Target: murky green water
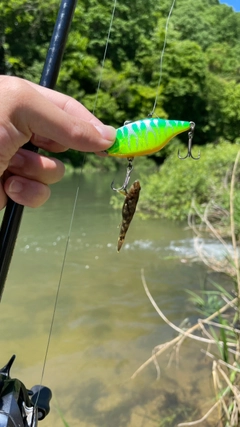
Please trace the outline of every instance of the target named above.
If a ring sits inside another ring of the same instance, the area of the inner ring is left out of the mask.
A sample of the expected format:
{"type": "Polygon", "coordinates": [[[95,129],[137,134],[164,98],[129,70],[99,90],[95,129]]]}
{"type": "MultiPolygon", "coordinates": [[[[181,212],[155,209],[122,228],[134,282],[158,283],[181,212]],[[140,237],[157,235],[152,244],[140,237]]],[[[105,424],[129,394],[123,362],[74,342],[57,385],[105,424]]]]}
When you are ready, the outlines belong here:
{"type": "MultiPolygon", "coordinates": [[[[136,215],[128,233],[125,245],[120,253],[115,252],[121,213],[113,211],[109,203],[111,192],[109,185],[113,177],[105,175],[82,175],[80,179],[80,190],[61,285],[43,383],[53,390],[52,412],[40,425],[59,427],[63,425],[56,408],[60,408],[70,426],[98,427],[159,426],[161,420],[167,413],[163,409],[184,412],[187,420],[189,410],[207,397],[212,395],[210,374],[200,352],[192,343],[183,345],[180,355],[180,369],[174,363],[168,369],[169,351],[160,360],[162,373],[160,381],[156,381],[156,372],[154,366],[150,365],[134,380],[130,380],[131,375],[149,357],[155,346],[174,337],[172,330],[158,317],[145,294],[141,281],[140,271],[143,267],[149,288],[157,303],[172,322],[179,324],[186,316],[194,321],[193,307],[188,305],[185,289],[197,289],[206,274],[203,268],[195,264],[185,263],[186,256],[192,251],[192,234],[175,224],[159,220],[142,220],[136,215]]],[[[26,209],[0,309],[1,359],[0,364],[4,365],[13,353],[18,355],[11,374],[21,379],[29,387],[40,382],[43,363],[64,253],[76,188],[79,177],[69,177],[54,187],[52,197],[44,207],[36,210],[26,209]]],[[[175,420],[169,425],[178,425],[175,420]]]]}

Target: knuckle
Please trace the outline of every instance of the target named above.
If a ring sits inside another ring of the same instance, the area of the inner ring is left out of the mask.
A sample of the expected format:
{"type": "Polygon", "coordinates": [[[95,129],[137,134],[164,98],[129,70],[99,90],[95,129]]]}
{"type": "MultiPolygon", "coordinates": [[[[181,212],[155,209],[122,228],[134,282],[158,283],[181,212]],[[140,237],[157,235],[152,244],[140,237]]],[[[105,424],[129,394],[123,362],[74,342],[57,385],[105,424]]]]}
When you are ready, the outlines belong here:
{"type": "Polygon", "coordinates": [[[8,96],[10,95],[16,97],[22,96],[25,92],[26,90],[29,86],[23,79],[13,76],[6,76],[6,79],[3,80],[4,87],[8,89],[7,92],[8,96]]]}

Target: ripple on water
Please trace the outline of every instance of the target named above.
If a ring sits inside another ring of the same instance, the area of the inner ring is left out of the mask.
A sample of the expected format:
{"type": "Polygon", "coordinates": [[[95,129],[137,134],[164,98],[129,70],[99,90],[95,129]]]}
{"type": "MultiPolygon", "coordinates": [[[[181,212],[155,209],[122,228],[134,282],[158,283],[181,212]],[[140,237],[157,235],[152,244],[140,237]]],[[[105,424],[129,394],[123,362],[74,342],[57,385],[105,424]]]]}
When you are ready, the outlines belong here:
{"type": "Polygon", "coordinates": [[[162,254],[167,256],[174,255],[181,257],[183,256],[189,258],[196,257],[197,254],[196,249],[197,249],[196,245],[201,248],[204,252],[206,256],[214,257],[219,260],[225,258],[228,252],[233,254],[233,248],[231,244],[226,244],[226,248],[219,242],[213,239],[198,239],[197,241],[193,238],[185,238],[187,239],[171,240],[167,246],[162,247],[162,242],[147,240],[136,240],[132,243],[125,243],[121,251],[135,251],[140,250],[154,252],[161,252],[162,254]]]}

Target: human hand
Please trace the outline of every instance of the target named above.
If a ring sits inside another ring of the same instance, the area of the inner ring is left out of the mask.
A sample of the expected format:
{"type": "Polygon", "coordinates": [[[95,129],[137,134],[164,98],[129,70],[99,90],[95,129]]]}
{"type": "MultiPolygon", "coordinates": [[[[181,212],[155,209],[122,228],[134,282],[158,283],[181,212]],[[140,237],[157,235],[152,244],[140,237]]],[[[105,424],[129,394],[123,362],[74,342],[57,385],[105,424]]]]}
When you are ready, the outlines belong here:
{"type": "Polygon", "coordinates": [[[50,197],[50,190],[48,186],[60,180],[64,174],[64,166],[61,161],[38,154],[21,148],[29,140],[38,147],[53,152],[63,152],[70,148],[88,152],[100,152],[107,149],[113,144],[116,133],[115,129],[105,125],[92,114],[81,104],[70,97],[19,78],[7,76],[0,76],[0,91],[1,95],[0,112],[0,210],[6,205],[7,197],[20,204],[32,207],[37,207],[43,204],[50,197]]]}

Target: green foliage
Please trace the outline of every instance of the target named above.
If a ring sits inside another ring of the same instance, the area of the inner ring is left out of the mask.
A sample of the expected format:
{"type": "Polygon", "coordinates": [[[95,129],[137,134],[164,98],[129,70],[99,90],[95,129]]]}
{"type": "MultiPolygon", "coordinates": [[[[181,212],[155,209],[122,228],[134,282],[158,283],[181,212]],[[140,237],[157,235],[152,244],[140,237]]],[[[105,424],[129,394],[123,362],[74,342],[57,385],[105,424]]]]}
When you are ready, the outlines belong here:
{"type": "Polygon", "coordinates": [[[204,49],[215,42],[226,42],[230,44],[234,44],[239,40],[240,19],[239,14],[233,12],[232,9],[224,5],[219,5],[219,1],[201,0],[185,0],[179,3],[174,11],[173,20],[182,38],[195,41],[204,49]]]}
{"type": "MultiPolygon", "coordinates": [[[[222,328],[220,328],[220,338],[223,343],[223,345],[221,346],[219,346],[220,353],[222,360],[224,360],[227,364],[229,361],[229,357],[227,339],[229,334],[226,333],[226,329],[222,328]]],[[[220,314],[219,313],[218,320],[219,324],[223,325],[228,326],[228,322],[224,320],[220,314]]]]}
{"type": "Polygon", "coordinates": [[[181,402],[179,402],[176,398],[176,405],[174,409],[174,411],[172,411],[172,409],[167,406],[167,402],[166,401],[166,405],[161,411],[161,419],[159,425],[159,427],[172,427],[177,425],[181,422],[190,417],[193,417],[196,412],[197,412],[195,406],[189,402],[187,406],[185,401],[181,402]]]}
{"type": "MultiPolygon", "coordinates": [[[[233,145],[227,142],[222,142],[217,145],[209,144],[201,148],[201,158],[198,162],[188,159],[184,161],[180,161],[177,156],[177,146],[165,161],[158,171],[150,176],[141,176],[142,192],[139,204],[141,209],[154,215],[177,220],[185,220],[190,209],[191,201],[193,197],[199,206],[208,202],[212,199],[218,204],[224,208],[228,208],[229,200],[228,194],[229,190],[228,182],[236,155],[240,148],[238,144],[233,145]]],[[[186,148],[181,146],[180,153],[184,154],[186,148]]],[[[199,148],[195,146],[193,152],[197,154],[199,148]]],[[[238,195],[237,200],[240,200],[238,195]]]]}
{"type": "MultiPolygon", "coordinates": [[[[161,116],[196,121],[199,125],[199,142],[209,142],[220,136],[233,139],[239,132],[239,117],[235,111],[239,111],[239,82],[240,74],[239,59],[240,47],[239,43],[240,25],[239,15],[225,5],[220,5],[218,0],[183,0],[176,3],[169,25],[167,45],[163,63],[162,84],[156,113],[161,116]],[[218,109],[221,91],[215,92],[216,98],[215,106],[211,89],[213,76],[216,80],[215,88],[222,84],[222,80],[231,80],[231,85],[226,87],[218,109]],[[227,121],[227,125],[215,131],[216,122],[227,121]],[[214,119],[208,113],[214,111],[214,119]]],[[[97,113],[100,118],[108,123],[119,125],[125,120],[145,116],[151,111],[156,93],[159,76],[160,56],[164,41],[166,20],[172,2],[168,0],[157,2],[150,0],[147,6],[143,0],[136,0],[129,2],[125,0],[117,4],[107,54],[107,61],[103,71],[101,87],[102,91],[99,95],[97,113]]],[[[59,4],[58,0],[52,0],[47,2],[23,0],[2,0],[0,7],[0,41],[1,45],[0,68],[6,73],[28,78],[34,81],[38,81],[55,21],[59,4]]],[[[65,92],[86,104],[90,108],[95,102],[95,97],[112,11],[112,1],[79,0],[76,9],[58,82],[58,89],[65,92]]]]}
{"type": "Polygon", "coordinates": [[[224,298],[231,301],[234,295],[229,292],[221,285],[213,281],[210,281],[211,289],[201,289],[199,293],[194,292],[190,290],[185,291],[189,294],[189,301],[194,304],[203,317],[207,318],[214,313],[218,313],[215,319],[216,324],[220,325],[219,329],[209,325],[209,329],[216,342],[218,350],[220,357],[224,362],[229,363],[230,355],[228,349],[228,344],[231,342],[235,342],[238,338],[238,334],[234,330],[234,326],[236,319],[233,311],[230,316],[224,317],[221,315],[219,311],[225,304],[224,298]],[[220,340],[222,344],[219,343],[220,340]]]}
{"type": "Polygon", "coordinates": [[[38,0],[31,1],[27,0],[3,0],[0,4],[0,42],[4,49],[4,63],[0,66],[4,68],[6,73],[24,77],[26,69],[31,66],[34,61],[42,63],[46,54],[46,48],[49,42],[56,17],[59,3],[57,0],[51,0],[47,2],[42,2],[38,0]]]}
{"type": "Polygon", "coordinates": [[[119,161],[113,162],[112,163],[112,159],[109,157],[99,157],[92,153],[87,154],[87,155],[83,164],[83,168],[84,172],[91,172],[108,171],[113,173],[117,171],[119,167],[119,161]]]}
{"type": "Polygon", "coordinates": [[[191,301],[196,307],[198,312],[202,315],[207,317],[211,315],[213,313],[219,310],[224,304],[224,302],[220,300],[220,295],[218,291],[214,290],[211,291],[201,290],[200,294],[198,294],[190,290],[186,290],[186,291],[189,295],[189,301],[191,301]]]}

